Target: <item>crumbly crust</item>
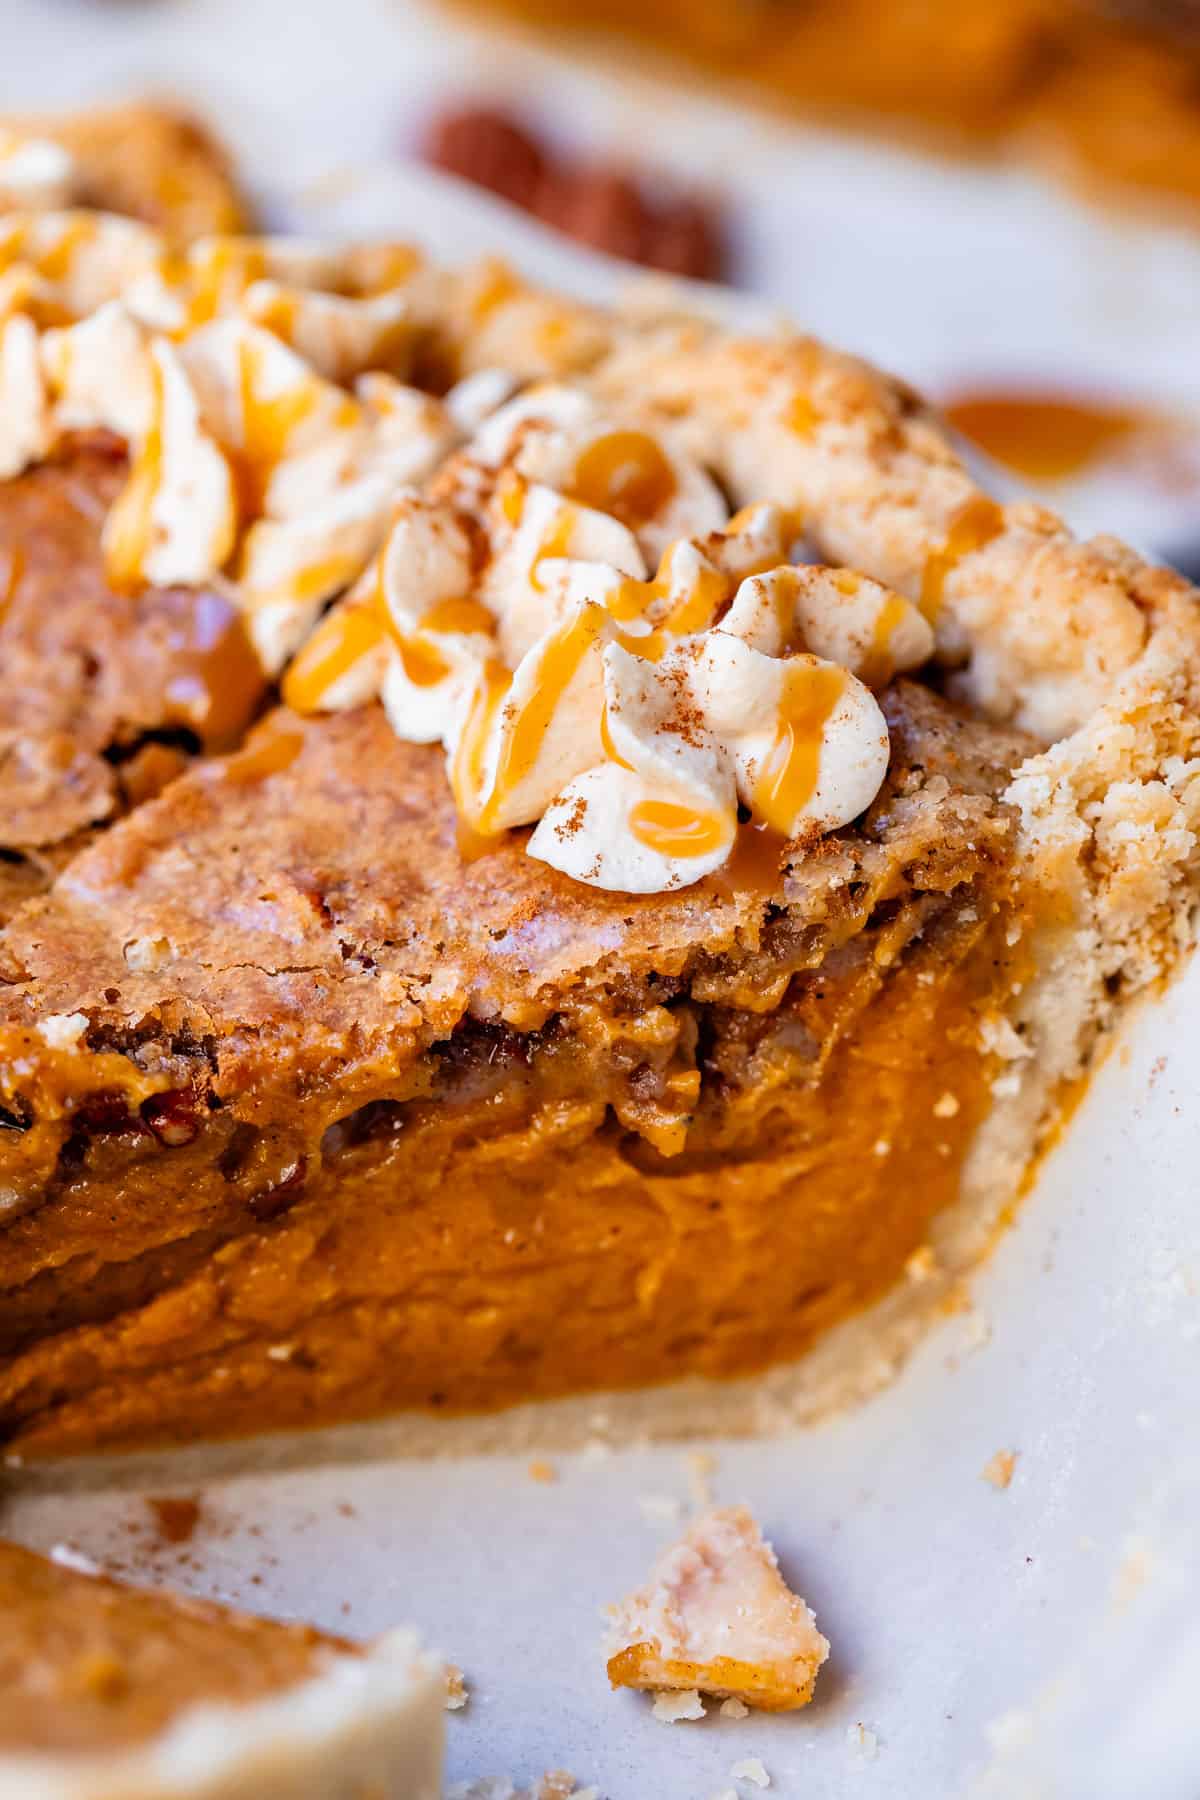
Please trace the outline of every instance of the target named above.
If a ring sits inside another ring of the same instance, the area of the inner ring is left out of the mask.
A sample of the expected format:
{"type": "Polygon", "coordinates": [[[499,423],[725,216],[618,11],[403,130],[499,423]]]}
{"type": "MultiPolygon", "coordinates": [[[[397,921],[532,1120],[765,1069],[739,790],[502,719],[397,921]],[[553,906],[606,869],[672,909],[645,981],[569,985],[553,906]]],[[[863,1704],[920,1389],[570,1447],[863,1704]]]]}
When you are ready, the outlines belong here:
{"type": "Polygon", "coordinates": [[[102,210],[125,214],[141,220],[180,242],[204,235],[243,232],[251,226],[251,212],[235,178],[229,155],[206,125],[187,112],[173,106],[147,103],[67,113],[4,115],[0,126],[60,144],[79,164],[86,186],[84,203],[102,210]]]}

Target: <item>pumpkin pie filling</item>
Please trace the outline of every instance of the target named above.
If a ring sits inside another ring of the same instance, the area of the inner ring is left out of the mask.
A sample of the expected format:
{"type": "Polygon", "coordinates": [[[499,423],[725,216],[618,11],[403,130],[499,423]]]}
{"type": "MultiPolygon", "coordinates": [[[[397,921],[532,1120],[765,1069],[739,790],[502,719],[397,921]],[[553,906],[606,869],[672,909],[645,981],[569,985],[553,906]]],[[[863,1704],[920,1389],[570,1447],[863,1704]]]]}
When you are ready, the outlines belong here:
{"type": "Polygon", "coordinates": [[[317,1422],[399,1408],[474,1409],[595,1387],[639,1386],[689,1372],[728,1377],[798,1354],[827,1326],[887,1288],[955,1192],[996,1061],[980,1047],[980,1025],[1015,978],[1009,819],[990,791],[1022,742],[977,725],[912,683],[888,696],[894,748],[890,785],[866,821],[775,897],[717,887],[687,896],[595,896],[552,874],[539,881],[514,842],[461,864],[452,808],[429,752],[394,744],[376,708],[328,721],[270,720],[246,752],[199,770],[108,835],[10,929],[4,1063],[25,1093],[9,1092],[10,1221],[0,1241],[4,1302],[0,1415],[12,1443],[47,1452],[317,1422]],[[206,966],[179,944],[154,1015],[142,1010],[150,973],[130,974],[127,950],[135,918],[153,943],[191,917],[199,951],[224,954],[220,926],[205,945],[202,913],[249,904],[293,940],[287,968],[260,937],[261,968],[206,966]],[[41,1042],[37,1083],[30,1083],[19,1021],[33,986],[50,1006],[89,969],[88,1009],[139,1016],[134,1032],[98,1022],[57,1053],[41,1042]],[[390,850],[376,874],[391,906],[371,919],[355,895],[360,830],[390,850]],[[250,868],[243,892],[222,902],[212,883],[233,840],[250,868]],[[329,828],[354,783],[360,792],[355,830],[329,828]],[[283,768],[259,753],[285,733],[301,745],[283,768]],[[176,866],[175,830],[187,818],[188,873],[176,866]],[[355,772],[368,759],[380,770],[368,796],[355,772]],[[255,781],[232,779],[242,758],[258,758],[255,781]]]}

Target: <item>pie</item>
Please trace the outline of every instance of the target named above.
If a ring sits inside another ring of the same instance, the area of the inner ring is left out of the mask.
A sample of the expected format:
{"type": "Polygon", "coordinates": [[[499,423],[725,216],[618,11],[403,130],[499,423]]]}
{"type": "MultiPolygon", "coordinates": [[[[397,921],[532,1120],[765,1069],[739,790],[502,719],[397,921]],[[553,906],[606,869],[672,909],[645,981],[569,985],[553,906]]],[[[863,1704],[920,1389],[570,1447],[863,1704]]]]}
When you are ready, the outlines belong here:
{"type": "Polygon", "coordinates": [[[682,1540],[660,1556],[646,1585],[612,1609],[608,1674],[613,1687],[631,1687],[657,1692],[697,1692],[735,1700],[763,1711],[794,1711],[811,1701],[816,1677],[831,1648],[817,1628],[811,1609],[784,1582],[773,1550],[747,1507],[737,1506],[713,1510],[694,1522],[682,1540]]]}
{"type": "Polygon", "coordinates": [[[1106,537],[1080,544],[1049,512],[982,494],[914,393],[799,334],[755,337],[675,312],[604,313],[538,290],[500,264],[444,271],[399,244],[324,251],[279,240],[199,242],[179,257],[139,226],[102,218],[64,254],[61,215],[37,214],[11,228],[29,298],[3,324],[0,513],[4,668],[0,797],[12,913],[0,937],[0,1426],[14,1455],[51,1454],[329,1423],[385,1413],[491,1415],[525,1401],[584,1397],[540,1417],[547,1431],[585,1433],[597,1390],[650,1390],[637,1416],[660,1430],[807,1415],[880,1379],[991,1242],[1128,1003],[1170,974],[1189,945],[1200,874],[1200,632],[1190,585],[1106,537]]]}
{"type": "MultiPolygon", "coordinates": [[[[729,0],[658,0],[648,7],[625,0],[587,0],[570,13],[571,30],[597,29],[650,42],[757,97],[801,114],[889,128],[966,148],[1000,146],[1111,197],[1140,197],[1194,209],[1200,200],[1200,29],[1194,4],[1103,4],[1098,0],[980,0],[966,8],[941,0],[880,7],[871,0],[807,0],[806,4],[741,5],[729,0]]],[[[548,0],[487,0],[487,7],[562,35],[564,15],[548,0]]]]}
{"type": "Polygon", "coordinates": [[[281,1800],[434,1800],[439,1795],[443,1708],[442,1670],[419,1652],[414,1635],[397,1630],[369,1646],[330,1636],[308,1625],[279,1623],[198,1599],[131,1587],[75,1566],[79,1559],[51,1560],[10,1543],[0,1543],[0,1663],[5,1701],[0,1711],[0,1795],[10,1800],[256,1800],[267,1792],[281,1800]]]}

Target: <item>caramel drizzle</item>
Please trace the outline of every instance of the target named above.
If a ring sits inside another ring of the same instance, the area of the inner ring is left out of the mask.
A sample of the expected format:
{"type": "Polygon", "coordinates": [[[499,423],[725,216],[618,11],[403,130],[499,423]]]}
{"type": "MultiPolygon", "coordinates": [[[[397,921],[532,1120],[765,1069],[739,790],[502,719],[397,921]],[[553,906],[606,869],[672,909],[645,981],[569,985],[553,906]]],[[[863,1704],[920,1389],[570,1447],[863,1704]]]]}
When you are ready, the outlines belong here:
{"type": "Polygon", "coordinates": [[[290,766],[300,754],[304,744],[303,733],[275,728],[267,732],[245,749],[232,757],[225,763],[224,774],[227,781],[236,785],[246,785],[261,780],[290,766]]]}
{"type": "Polygon", "coordinates": [[[484,820],[485,808],[481,800],[484,757],[494,723],[511,687],[512,674],[499,659],[491,658],[484,664],[454,755],[451,768],[451,787],[459,815],[472,831],[488,836],[484,820]]]}
{"type": "Polygon", "coordinates": [[[223,310],[241,297],[252,282],[265,276],[267,271],[266,253],[262,246],[251,241],[234,237],[218,237],[207,242],[200,253],[194,252],[183,265],[190,290],[181,336],[186,334],[220,315],[223,310]]]}
{"type": "Polygon", "coordinates": [[[86,214],[80,214],[69,221],[54,244],[39,258],[39,271],[47,280],[62,281],[70,275],[76,253],[83,245],[95,241],[99,227],[95,218],[86,214]]]}
{"type": "Polygon", "coordinates": [[[156,356],[149,359],[151,396],[148,425],[135,454],[125,485],[110,509],[103,532],[106,575],[114,590],[129,592],[141,585],[143,560],[151,544],[153,528],[153,508],[162,483],[164,390],[163,374],[156,356]]]}
{"type": "Polygon", "coordinates": [[[788,837],[793,833],[804,807],[811,801],[818,782],[825,727],[846,689],[846,674],[841,668],[810,658],[798,658],[786,668],[774,743],[764,759],[752,788],[751,803],[757,818],[788,837]]]}
{"type": "Polygon", "coordinates": [[[656,440],[645,432],[621,429],[596,438],[579,454],[568,491],[571,498],[589,507],[609,514],[633,530],[659,515],[676,495],[678,484],[673,467],[656,440]]]}
{"type": "Polygon", "coordinates": [[[687,859],[712,854],[727,842],[731,834],[732,819],[720,813],[707,812],[669,801],[650,799],[637,803],[630,811],[629,823],[632,834],[642,844],[665,857],[687,859]]]}
{"type": "Polygon", "coordinates": [[[879,608],[873,626],[871,643],[859,673],[859,678],[867,687],[877,690],[887,685],[896,669],[891,652],[892,638],[906,616],[908,604],[903,597],[893,593],[886,596],[879,608]]]}
{"type": "Polygon", "coordinates": [[[384,638],[384,623],[375,607],[368,603],[343,606],[330,613],[300,650],[283,677],[281,692],[284,703],[298,713],[305,714],[319,710],[328,692],[362,657],[374,651],[384,638]]]}
{"type": "Polygon", "coordinates": [[[952,516],[943,545],[928,557],[923,574],[919,608],[930,623],[935,623],[942,607],[947,580],[965,558],[986,546],[1004,531],[1006,523],[1003,508],[984,494],[976,493],[959,507],[952,516]]]}
{"type": "Polygon", "coordinates": [[[548,640],[540,658],[535,689],[525,702],[508,716],[491,798],[476,814],[475,827],[484,832],[495,831],[494,818],[501,804],[533,770],[551,723],[567,689],[603,629],[604,615],[600,608],[589,604],[548,640]]]}
{"type": "MultiPolygon", "coordinates": [[[[266,400],[259,395],[260,358],[255,346],[239,340],[237,348],[242,443],[234,449],[226,448],[237,488],[240,515],[245,521],[262,515],[271,476],[284,455],[293,433],[314,411],[322,385],[312,377],[266,400]]],[[[354,401],[348,395],[331,424],[335,429],[353,425],[358,413],[354,401]]]]}

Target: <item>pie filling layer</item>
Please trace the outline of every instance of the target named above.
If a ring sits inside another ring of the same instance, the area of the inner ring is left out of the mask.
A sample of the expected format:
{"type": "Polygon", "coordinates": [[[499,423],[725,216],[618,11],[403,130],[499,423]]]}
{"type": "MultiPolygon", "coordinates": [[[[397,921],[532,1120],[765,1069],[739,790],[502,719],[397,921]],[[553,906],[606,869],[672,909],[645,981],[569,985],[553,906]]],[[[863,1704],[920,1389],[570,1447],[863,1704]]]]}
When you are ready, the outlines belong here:
{"type": "MultiPolygon", "coordinates": [[[[219,1049],[178,1028],[171,1042],[110,1040],[81,1063],[64,1054],[11,1143],[26,1159],[28,1209],[0,1237],[4,1297],[0,1416],[8,1439],[31,1451],[56,1452],[327,1422],[401,1408],[463,1411],[591,1389],[645,1385],[689,1374],[732,1377],[790,1357],[894,1283],[938,1212],[951,1203],[997,1067],[984,1028],[1021,976],[1002,813],[981,812],[935,849],[936,823],[859,881],[820,931],[780,899],[765,909],[758,946],[639,975],[619,961],[531,1029],[469,1015],[408,1065],[323,1079],[311,1070],[246,1103],[221,1080],[219,1049]]],[[[967,767],[972,732],[991,750],[991,735],[914,689],[907,740],[898,699],[893,734],[910,755],[937,756],[937,727],[957,726],[956,756],[967,767]]]]}

